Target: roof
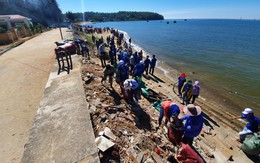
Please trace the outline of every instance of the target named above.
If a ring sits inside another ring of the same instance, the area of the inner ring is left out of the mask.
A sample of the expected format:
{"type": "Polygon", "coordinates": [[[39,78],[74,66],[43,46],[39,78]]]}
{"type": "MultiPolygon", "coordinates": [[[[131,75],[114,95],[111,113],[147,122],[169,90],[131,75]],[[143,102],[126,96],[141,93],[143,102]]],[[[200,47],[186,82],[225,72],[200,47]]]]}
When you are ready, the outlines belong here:
{"type": "Polygon", "coordinates": [[[0,18],[4,18],[9,17],[11,19],[25,19],[32,20],[30,18],[19,15],[0,15],[0,18]]]}

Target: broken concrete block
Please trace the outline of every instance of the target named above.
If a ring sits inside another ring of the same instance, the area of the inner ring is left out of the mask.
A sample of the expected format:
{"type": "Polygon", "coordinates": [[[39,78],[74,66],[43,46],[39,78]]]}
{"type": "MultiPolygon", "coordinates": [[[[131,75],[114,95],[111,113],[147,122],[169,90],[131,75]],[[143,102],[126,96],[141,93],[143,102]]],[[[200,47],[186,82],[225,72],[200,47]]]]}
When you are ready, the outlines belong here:
{"type": "Polygon", "coordinates": [[[99,136],[101,137],[97,137],[95,140],[95,144],[96,143],[98,148],[103,152],[104,152],[108,149],[115,145],[115,143],[114,143],[105,137],[103,136],[99,136]]]}
{"type": "Polygon", "coordinates": [[[117,137],[113,134],[110,128],[106,127],[105,126],[104,132],[105,136],[106,136],[115,141],[117,137]]]}

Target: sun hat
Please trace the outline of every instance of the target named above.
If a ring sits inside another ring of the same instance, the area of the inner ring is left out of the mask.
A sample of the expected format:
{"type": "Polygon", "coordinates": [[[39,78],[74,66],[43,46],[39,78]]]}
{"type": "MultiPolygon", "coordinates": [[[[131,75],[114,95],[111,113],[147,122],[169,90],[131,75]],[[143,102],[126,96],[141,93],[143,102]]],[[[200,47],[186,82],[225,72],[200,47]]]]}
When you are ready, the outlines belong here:
{"type": "Polygon", "coordinates": [[[251,108],[245,108],[245,110],[241,113],[246,114],[254,113],[253,112],[251,108]]]}
{"type": "Polygon", "coordinates": [[[192,104],[188,104],[185,108],[184,106],[184,113],[191,116],[197,116],[201,114],[201,108],[198,106],[196,106],[192,104]]]}

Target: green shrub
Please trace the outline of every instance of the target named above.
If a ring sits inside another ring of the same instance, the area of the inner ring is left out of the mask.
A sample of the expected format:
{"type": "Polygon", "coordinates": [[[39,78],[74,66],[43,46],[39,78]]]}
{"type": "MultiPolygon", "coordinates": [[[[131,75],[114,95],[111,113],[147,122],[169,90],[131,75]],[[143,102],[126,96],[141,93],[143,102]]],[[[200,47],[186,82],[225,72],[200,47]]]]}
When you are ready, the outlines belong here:
{"type": "Polygon", "coordinates": [[[5,33],[7,30],[5,28],[1,27],[0,28],[0,33],[5,33]]]}

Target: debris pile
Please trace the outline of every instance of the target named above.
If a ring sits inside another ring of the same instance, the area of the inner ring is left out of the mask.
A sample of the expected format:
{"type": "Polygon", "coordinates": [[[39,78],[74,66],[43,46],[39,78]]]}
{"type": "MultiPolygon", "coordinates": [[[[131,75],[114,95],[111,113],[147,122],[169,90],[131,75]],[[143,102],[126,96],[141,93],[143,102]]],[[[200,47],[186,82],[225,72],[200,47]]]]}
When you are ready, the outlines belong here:
{"type": "Polygon", "coordinates": [[[90,107],[96,142],[100,152],[100,158],[101,162],[161,162],[166,160],[164,159],[176,152],[175,151],[174,147],[165,135],[167,135],[167,128],[162,126],[158,130],[157,127],[158,111],[152,107],[150,102],[143,98],[138,105],[130,105],[121,98],[119,85],[114,83],[114,89],[110,88],[106,82],[104,85],[100,84],[103,69],[99,65],[92,61],[86,60],[82,70],[82,78],[85,82],[84,86],[86,94],[86,98],[90,105],[90,107]]]}

